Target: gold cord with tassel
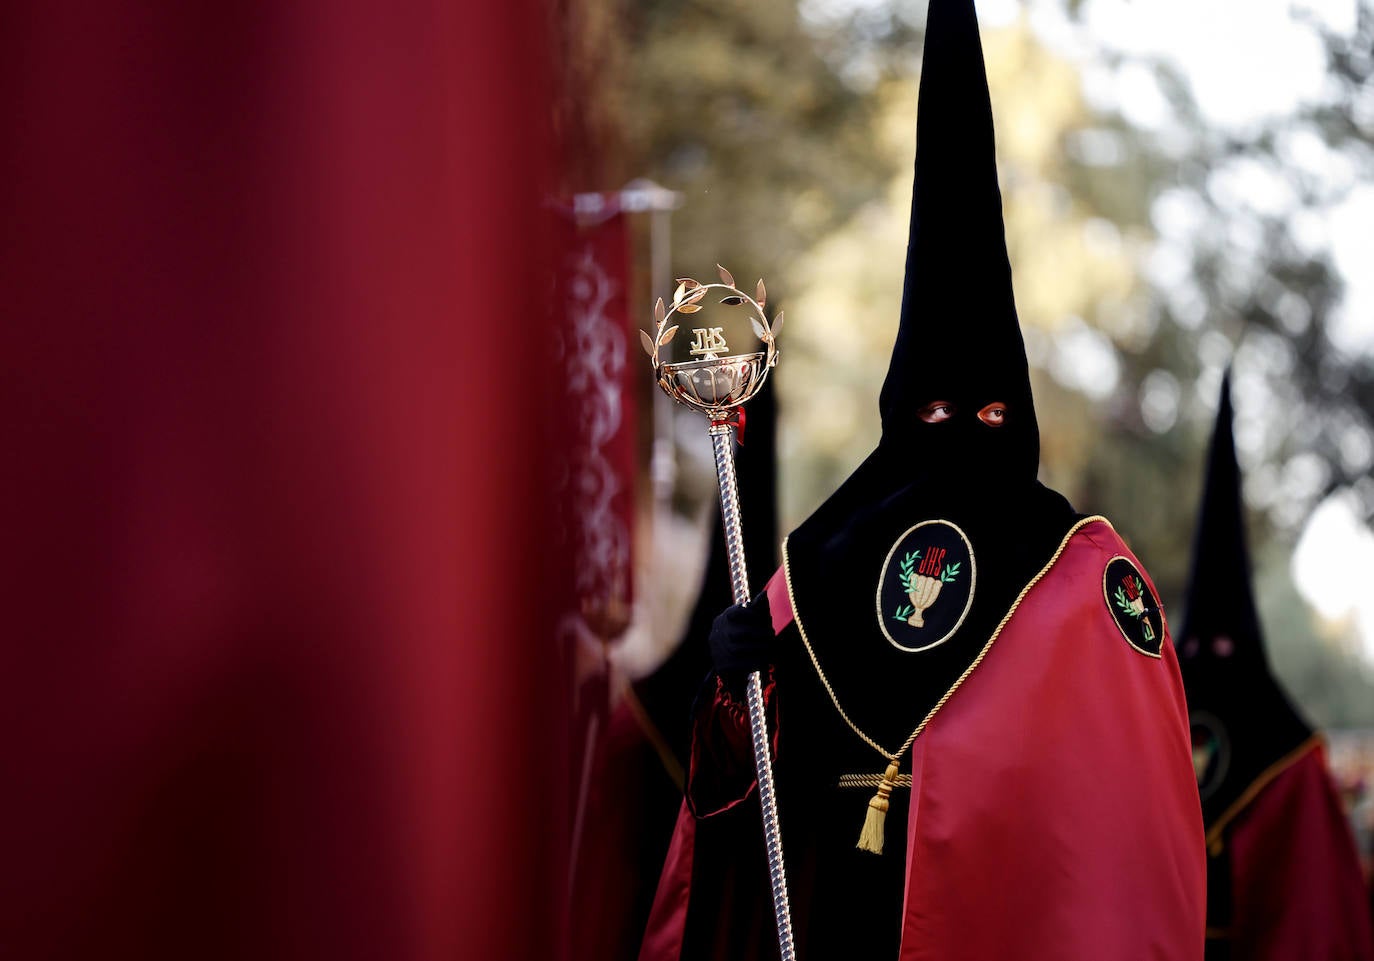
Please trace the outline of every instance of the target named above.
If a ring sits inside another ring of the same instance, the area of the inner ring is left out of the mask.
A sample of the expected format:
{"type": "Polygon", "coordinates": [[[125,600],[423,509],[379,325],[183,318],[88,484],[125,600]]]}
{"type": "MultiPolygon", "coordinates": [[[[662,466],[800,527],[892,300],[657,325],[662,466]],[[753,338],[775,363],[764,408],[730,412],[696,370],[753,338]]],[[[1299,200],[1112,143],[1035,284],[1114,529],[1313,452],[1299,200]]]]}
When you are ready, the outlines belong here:
{"type": "Polygon", "coordinates": [[[870,799],[864,824],[857,845],[857,849],[875,854],[882,854],[884,844],[886,815],[889,808],[889,798],[898,778],[898,761],[894,760],[887,768],[877,789],[877,793],[870,799]]]}
{"type": "MultiPolygon", "coordinates": [[[[1079,530],[1093,523],[1102,523],[1112,530],[1110,522],[1100,515],[1093,515],[1079,520],[1066,532],[1054,554],[1040,571],[1024,586],[973,661],[932,707],[895,753],[889,753],[875,740],[859,728],[844,709],[812,646],[796,602],[787,538],[783,540],[782,551],[788,597],[798,630],[809,659],[838,714],[848,727],[867,745],[892,762],[880,781],[876,795],[870,801],[865,822],[857,847],[861,850],[881,854],[883,845],[885,820],[891,792],[898,784],[897,766],[901,758],[920,735],[935,715],[981,663],[1024,599],[1050,570],[1067,548],[1070,540],[1079,530]]],[[[870,776],[845,775],[841,780],[840,787],[856,787],[862,777],[863,786],[868,786],[870,776]]]]}

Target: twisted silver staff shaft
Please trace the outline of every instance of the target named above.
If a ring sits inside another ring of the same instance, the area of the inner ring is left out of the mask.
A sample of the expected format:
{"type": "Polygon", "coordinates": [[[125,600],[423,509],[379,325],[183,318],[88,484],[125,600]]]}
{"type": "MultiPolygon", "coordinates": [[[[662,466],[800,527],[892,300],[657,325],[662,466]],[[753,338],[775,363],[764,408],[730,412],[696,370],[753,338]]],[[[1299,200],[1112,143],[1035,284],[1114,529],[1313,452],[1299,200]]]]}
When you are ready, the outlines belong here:
{"type": "MultiPolygon", "coordinates": [[[[760,672],[752,672],[747,680],[747,703],[765,836],[770,882],[777,928],[781,961],[795,961],[795,952],[772,767],[769,754],[767,728],[760,672]]],[[[743,544],[738,491],[732,450],[733,424],[715,421],[710,428],[720,490],[721,510],[734,603],[745,604],[750,600],[747,570],[743,544]]]]}

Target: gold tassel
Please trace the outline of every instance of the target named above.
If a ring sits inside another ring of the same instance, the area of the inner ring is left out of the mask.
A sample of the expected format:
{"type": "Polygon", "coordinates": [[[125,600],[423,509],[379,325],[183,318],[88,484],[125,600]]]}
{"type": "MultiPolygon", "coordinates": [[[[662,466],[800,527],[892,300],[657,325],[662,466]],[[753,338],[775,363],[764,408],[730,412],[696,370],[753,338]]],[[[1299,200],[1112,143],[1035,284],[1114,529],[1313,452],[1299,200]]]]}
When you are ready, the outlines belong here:
{"type": "Polygon", "coordinates": [[[898,778],[898,762],[894,761],[887,768],[878,787],[877,792],[870,800],[864,824],[857,845],[859,850],[881,855],[883,851],[886,813],[889,809],[889,798],[898,778]]]}

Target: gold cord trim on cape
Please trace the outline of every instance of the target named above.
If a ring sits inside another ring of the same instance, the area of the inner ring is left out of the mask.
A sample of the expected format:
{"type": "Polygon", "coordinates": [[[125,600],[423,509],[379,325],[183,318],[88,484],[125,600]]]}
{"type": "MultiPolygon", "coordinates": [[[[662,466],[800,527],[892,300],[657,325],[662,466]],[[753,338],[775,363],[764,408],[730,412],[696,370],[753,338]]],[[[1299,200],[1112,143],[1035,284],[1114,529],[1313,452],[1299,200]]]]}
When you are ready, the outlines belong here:
{"type": "Polygon", "coordinates": [[[1324,737],[1319,733],[1315,733],[1295,748],[1266,768],[1216,820],[1206,833],[1205,838],[1207,850],[1211,856],[1218,856],[1226,846],[1222,834],[1227,826],[1253,801],[1259,793],[1281,774],[1312,750],[1324,742],[1324,737]]]}
{"type": "MultiPolygon", "coordinates": [[[[1019,593],[975,658],[918,724],[902,745],[894,752],[889,752],[858,727],[843,708],[834,689],[824,672],[807,635],[795,598],[788,549],[788,538],[784,538],[782,545],[783,566],[789,600],[802,642],[818,677],[842,720],[861,740],[890,762],[887,774],[876,777],[879,792],[870,801],[869,816],[860,837],[859,847],[864,850],[873,850],[871,839],[875,816],[885,812],[888,795],[897,777],[895,769],[903,756],[935,715],[979,665],[1029,592],[1048,572],[1059,559],[1074,534],[1087,525],[1100,521],[1114,530],[1105,517],[1094,515],[1078,521],[1066,532],[1051,558],[1019,593]]],[[[881,842],[879,838],[874,853],[881,853],[881,842]]]]}
{"type": "MultiPolygon", "coordinates": [[[[865,774],[848,774],[840,777],[837,783],[838,788],[878,788],[883,781],[883,775],[865,774]]],[[[911,788],[913,783],[912,774],[898,774],[892,783],[893,788],[911,788]]]]}

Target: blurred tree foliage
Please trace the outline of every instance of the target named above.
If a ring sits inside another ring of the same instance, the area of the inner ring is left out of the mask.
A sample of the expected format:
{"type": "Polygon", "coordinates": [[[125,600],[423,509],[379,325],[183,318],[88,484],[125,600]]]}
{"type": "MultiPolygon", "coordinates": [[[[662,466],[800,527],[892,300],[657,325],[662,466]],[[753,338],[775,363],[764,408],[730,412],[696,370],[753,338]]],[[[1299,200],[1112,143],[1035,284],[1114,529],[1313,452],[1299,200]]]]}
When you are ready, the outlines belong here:
{"type": "MultiPolygon", "coordinates": [[[[1361,0],[1353,33],[1334,33],[1309,17],[1306,27],[1320,34],[1328,62],[1325,92],[1317,101],[1238,130],[1209,126],[1185,82],[1163,61],[1146,61],[1172,110],[1175,136],[1155,139],[1130,136],[1130,149],[1150,171],[1143,194],[1155,224],[1175,224],[1172,246],[1186,251],[1186,258],[1152,266],[1151,335],[1142,346],[1121,350],[1122,382],[1114,401],[1115,416],[1085,474],[1095,494],[1111,499],[1114,491],[1149,505],[1150,523],[1166,525],[1181,552],[1186,532],[1175,515],[1191,516],[1208,422],[1214,413],[1219,370],[1235,357],[1237,435],[1245,478],[1257,588],[1272,664],[1296,698],[1319,724],[1374,726],[1374,674],[1360,655],[1354,623],[1321,623],[1293,588],[1289,558],[1299,530],[1319,501],[1345,491],[1368,523],[1374,516],[1374,350],[1370,350],[1371,317],[1341,318],[1343,282],[1326,242],[1333,213],[1353,192],[1374,183],[1374,5],[1361,0]],[[1142,491],[1112,463],[1156,464],[1142,491]]],[[[1165,572],[1161,588],[1168,598],[1182,599],[1169,556],[1149,554],[1150,563],[1165,572]]]]}
{"type": "MultiPolygon", "coordinates": [[[[1088,101],[1079,66],[1047,50],[1025,23],[983,32],[996,118],[1009,246],[1043,429],[1043,477],[1085,511],[1106,513],[1148,565],[1176,622],[1181,611],[1204,454],[1222,369],[1234,358],[1237,423],[1255,554],[1273,658],[1300,701],[1321,721],[1374,723],[1370,681],[1339,626],[1315,625],[1292,585],[1287,563],[1296,534],[1316,503],[1334,491],[1353,488],[1374,518],[1374,358],[1336,335],[1343,283],[1315,224],[1374,172],[1374,6],[1361,0],[1357,29],[1349,36],[1324,33],[1329,79],[1323,99],[1241,131],[1210,126],[1183,79],[1165,62],[1143,63],[1172,109],[1168,137],[1088,101]],[[1345,176],[1333,179],[1309,159],[1320,150],[1339,158],[1345,176]]],[[[576,0],[587,35],[577,52],[595,142],[618,145],[594,190],[644,175],[685,194],[673,224],[674,272],[702,276],[719,260],[742,278],[768,276],[771,304],[789,309],[778,376],[783,405],[783,526],[790,528],[823,498],[877,441],[876,398],[896,325],[908,212],[923,1],[901,0],[889,6],[789,0],[576,0]]],[[[1131,65],[1110,50],[1097,52],[1108,70],[1131,65]]],[[[1070,17],[1093,2],[1062,0],[1070,17]]]]}
{"type": "MultiPolygon", "coordinates": [[[[595,10],[582,14],[585,23],[615,23],[615,33],[583,47],[584,56],[598,61],[582,73],[598,77],[590,92],[594,114],[615,116],[617,128],[602,141],[617,144],[615,166],[595,189],[606,189],[643,176],[682,194],[683,202],[671,219],[672,276],[713,277],[715,263],[725,264],[746,286],[761,276],[768,281],[770,313],[787,305],[792,263],[881,193],[893,173],[893,156],[872,148],[878,116],[872,87],[894,69],[887,54],[902,50],[912,30],[896,17],[884,13],[869,24],[850,17],[824,25],[805,20],[795,0],[567,0],[595,10]],[[852,70],[863,34],[877,38],[866,72],[852,70]]],[[[708,441],[696,416],[679,413],[677,508],[689,516],[715,493],[708,441]]],[[[646,289],[635,298],[646,305],[671,291],[646,289]]],[[[650,245],[646,229],[640,251],[650,245]]],[[[646,395],[654,389],[646,376],[646,395]]]]}
{"type": "Polygon", "coordinates": [[[716,262],[727,264],[738,278],[777,277],[780,270],[877,195],[891,173],[891,159],[871,149],[876,111],[867,90],[844,77],[832,61],[835,48],[845,43],[843,31],[807,29],[793,0],[638,0],[621,8],[625,41],[634,51],[619,96],[629,171],[684,193],[685,201],[673,222],[673,263],[678,275],[705,276],[716,262]]]}
{"type": "MultiPolygon", "coordinates": [[[[1374,485],[1368,481],[1374,458],[1374,353],[1343,344],[1334,332],[1344,287],[1323,238],[1323,222],[1354,188],[1374,176],[1374,7],[1363,3],[1354,35],[1337,35],[1320,29],[1328,57],[1328,94],[1319,102],[1239,131],[1210,128],[1184,82],[1163,62],[1150,63],[1187,139],[1160,155],[1166,173],[1150,185],[1150,199],[1188,222],[1191,260],[1169,271],[1172,282],[1157,298],[1157,347],[1176,342],[1184,349],[1160,358],[1173,375],[1200,377],[1210,387],[1224,355],[1213,342],[1218,333],[1237,348],[1238,378],[1249,378],[1254,407],[1243,425],[1251,502],[1263,509],[1262,524],[1290,536],[1321,499],[1340,489],[1354,488],[1367,519],[1374,518],[1374,485]]],[[[1185,405],[1186,413],[1211,413],[1205,391],[1185,405]]]]}

